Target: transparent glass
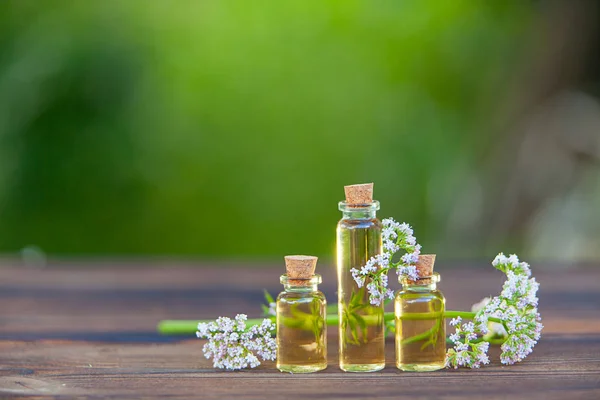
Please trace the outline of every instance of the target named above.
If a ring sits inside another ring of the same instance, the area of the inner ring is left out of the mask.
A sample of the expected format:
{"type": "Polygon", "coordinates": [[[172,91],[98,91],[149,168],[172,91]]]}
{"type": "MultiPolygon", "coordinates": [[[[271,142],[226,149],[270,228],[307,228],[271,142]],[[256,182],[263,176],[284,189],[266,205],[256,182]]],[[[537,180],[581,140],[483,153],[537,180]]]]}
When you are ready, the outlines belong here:
{"type": "Polygon", "coordinates": [[[431,276],[422,278],[416,281],[411,281],[405,278],[399,279],[403,286],[402,290],[397,293],[395,298],[396,348],[396,366],[403,371],[435,371],[445,367],[446,346],[444,313],[445,309],[445,299],[443,295],[437,288],[437,284],[440,280],[439,274],[435,273],[431,276]]]}
{"type": "Polygon", "coordinates": [[[277,335],[277,367],[281,372],[300,373],[309,373],[324,370],[327,366],[326,320],[326,300],[324,294],[318,290],[318,285],[321,281],[321,276],[316,274],[309,280],[302,281],[289,279],[286,274],[281,276],[280,281],[286,290],[278,295],[276,303],[277,335]]]}
{"type": "Polygon", "coordinates": [[[376,217],[376,212],[379,208],[379,202],[375,201],[368,204],[351,206],[343,202],[339,202],[339,209],[343,212],[343,217],[337,225],[337,266],[338,288],[339,336],[339,363],[342,370],[350,372],[370,372],[383,369],[385,365],[385,345],[384,306],[374,306],[370,304],[368,293],[364,286],[359,289],[350,272],[353,267],[359,269],[364,266],[369,258],[381,253],[382,249],[382,241],[381,237],[382,223],[376,217]]]}

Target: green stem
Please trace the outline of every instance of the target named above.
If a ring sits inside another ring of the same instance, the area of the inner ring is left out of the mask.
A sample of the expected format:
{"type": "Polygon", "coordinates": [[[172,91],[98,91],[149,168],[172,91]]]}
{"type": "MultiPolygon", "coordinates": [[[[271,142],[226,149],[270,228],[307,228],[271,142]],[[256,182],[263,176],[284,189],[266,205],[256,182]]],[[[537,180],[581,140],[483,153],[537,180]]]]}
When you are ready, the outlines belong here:
{"type": "MultiPolygon", "coordinates": [[[[205,323],[212,322],[215,320],[162,320],[157,326],[157,331],[163,335],[185,335],[187,336],[195,334],[199,323],[205,323]]],[[[245,322],[248,327],[256,325],[260,325],[265,318],[255,318],[253,319],[249,319],[245,322]]],[[[275,317],[268,317],[271,321],[275,322],[275,317]]]]}
{"type": "MultiPolygon", "coordinates": [[[[460,317],[466,319],[474,319],[477,313],[475,312],[453,311],[445,311],[444,313],[444,317],[447,318],[453,318],[460,317]]],[[[504,324],[504,321],[498,318],[493,317],[489,317],[488,319],[489,321],[504,324]]]]}
{"type": "Polygon", "coordinates": [[[427,339],[435,332],[436,328],[437,327],[434,327],[430,329],[417,335],[407,338],[401,341],[401,344],[405,345],[421,341],[422,340],[427,339]]]}
{"type": "MultiPolygon", "coordinates": [[[[485,341],[489,342],[492,345],[501,345],[505,342],[505,338],[499,338],[489,339],[477,338],[479,339],[472,340],[471,343],[477,343],[485,341]]],[[[447,344],[453,345],[454,343],[451,339],[447,338],[446,341],[447,344]]]]}
{"type": "MultiPolygon", "coordinates": [[[[193,335],[197,330],[198,323],[214,321],[212,320],[164,320],[159,322],[157,329],[160,334],[167,335],[193,335]]],[[[402,318],[413,320],[432,319],[439,318],[440,312],[433,312],[429,313],[418,313],[404,314],[402,318]]],[[[474,319],[476,312],[450,311],[446,311],[443,318],[455,318],[459,316],[466,319],[474,319]]],[[[329,326],[336,326],[340,323],[338,314],[329,314],[326,318],[326,324],[329,326]]],[[[255,318],[246,320],[247,326],[259,325],[266,318],[255,318]]],[[[384,321],[390,321],[395,320],[395,315],[392,311],[384,314],[384,321]]],[[[375,316],[364,316],[367,323],[374,324],[378,318],[375,316]]],[[[503,321],[497,318],[488,318],[493,322],[503,323],[503,321]]],[[[275,317],[268,318],[275,322],[275,317]]]]}

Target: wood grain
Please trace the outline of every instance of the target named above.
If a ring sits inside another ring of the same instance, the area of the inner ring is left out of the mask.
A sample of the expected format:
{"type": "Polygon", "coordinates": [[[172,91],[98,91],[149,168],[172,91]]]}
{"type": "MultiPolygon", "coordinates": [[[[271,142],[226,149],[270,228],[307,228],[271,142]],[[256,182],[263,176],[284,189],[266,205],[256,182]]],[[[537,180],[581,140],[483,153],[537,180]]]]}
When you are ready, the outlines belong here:
{"type": "MultiPolygon", "coordinates": [[[[387,398],[521,398],[600,399],[600,266],[564,269],[533,268],[540,283],[540,309],[545,327],[543,337],[533,353],[523,364],[507,367],[498,362],[499,348],[491,349],[492,364],[480,370],[443,371],[431,373],[403,373],[393,367],[394,348],[392,339],[387,342],[387,369],[373,374],[342,373],[337,366],[336,329],[329,328],[329,368],[323,372],[307,375],[290,375],[277,372],[272,363],[266,363],[256,370],[233,372],[215,371],[201,353],[202,341],[185,338],[162,337],[155,332],[156,323],[162,319],[201,319],[244,312],[251,316],[259,316],[263,287],[274,293],[281,291],[278,279],[284,266],[269,266],[225,265],[206,265],[195,269],[190,265],[159,263],[106,263],[91,266],[73,262],[54,265],[42,270],[25,269],[5,262],[0,273],[0,398],[20,397],[35,398],[135,398],[139,397],[285,399],[320,397],[335,399],[387,398]]],[[[467,309],[482,297],[498,293],[503,277],[487,264],[477,265],[441,265],[438,270],[444,278],[440,286],[447,298],[449,309],[467,309]]],[[[324,281],[322,288],[330,302],[336,301],[334,268],[320,265],[324,281]]]]}

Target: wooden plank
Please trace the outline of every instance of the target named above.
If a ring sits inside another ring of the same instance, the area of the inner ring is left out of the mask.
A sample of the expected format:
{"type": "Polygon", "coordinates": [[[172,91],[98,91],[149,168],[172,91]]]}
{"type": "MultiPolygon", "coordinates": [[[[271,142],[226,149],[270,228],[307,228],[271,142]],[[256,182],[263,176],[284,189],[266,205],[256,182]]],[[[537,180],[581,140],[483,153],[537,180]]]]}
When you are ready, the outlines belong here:
{"type": "MultiPolygon", "coordinates": [[[[257,369],[239,372],[225,372],[212,369],[210,363],[201,356],[201,340],[187,340],[173,344],[112,344],[59,341],[47,341],[2,343],[0,349],[3,367],[0,372],[0,394],[100,395],[124,397],[138,395],[150,396],[160,394],[185,397],[199,394],[231,398],[242,395],[252,398],[259,398],[268,392],[270,398],[304,398],[308,396],[325,394],[331,398],[361,398],[376,394],[385,398],[426,395],[455,397],[464,396],[487,397],[517,395],[527,398],[557,398],[565,393],[587,395],[600,394],[600,336],[590,336],[571,339],[549,334],[536,349],[535,355],[522,364],[509,367],[502,366],[497,361],[479,371],[464,370],[429,373],[403,373],[393,366],[393,341],[387,343],[387,368],[377,373],[355,375],[341,372],[337,367],[335,342],[331,344],[328,370],[308,375],[294,375],[278,373],[272,363],[266,363],[257,369]]],[[[499,350],[494,349],[491,354],[496,358],[499,350]]]]}
{"type": "MultiPolygon", "coordinates": [[[[162,319],[192,319],[213,318],[219,315],[233,316],[237,313],[245,313],[251,316],[259,316],[263,288],[276,295],[281,289],[278,281],[282,266],[256,269],[220,266],[214,268],[156,267],[130,269],[120,265],[99,269],[84,267],[56,268],[41,270],[24,270],[20,268],[0,268],[0,302],[3,306],[0,312],[0,339],[35,338],[37,333],[41,337],[72,338],[94,333],[139,333],[144,335],[155,332],[156,322],[162,319]]],[[[540,310],[544,318],[545,332],[599,333],[600,311],[599,270],[592,268],[547,271],[541,268],[535,275],[541,284],[540,297],[540,310]],[[583,324],[579,322],[582,316],[587,317],[583,324]]],[[[489,265],[472,268],[450,268],[443,265],[439,267],[443,277],[440,287],[447,298],[447,309],[468,309],[483,297],[496,294],[500,291],[503,277],[489,265]]],[[[322,268],[325,283],[320,286],[330,302],[336,302],[334,270],[330,265],[322,268]]]]}
{"type": "MultiPolygon", "coordinates": [[[[578,268],[567,270],[536,269],[535,274],[541,284],[540,307],[546,328],[542,340],[533,354],[523,364],[507,367],[499,364],[497,347],[491,350],[493,364],[480,370],[443,371],[425,374],[400,372],[393,366],[394,348],[392,339],[387,342],[387,369],[373,374],[347,374],[337,368],[336,328],[329,328],[329,369],[316,374],[292,375],[279,373],[270,362],[255,370],[232,372],[216,371],[202,355],[202,341],[196,339],[164,338],[155,333],[156,321],[167,318],[207,318],[244,312],[257,317],[264,287],[276,294],[280,289],[278,278],[283,266],[269,266],[253,270],[243,266],[214,266],[196,269],[185,266],[151,265],[141,268],[115,263],[92,268],[70,265],[30,271],[11,265],[0,269],[0,399],[11,396],[44,397],[93,396],[117,398],[158,397],[189,398],[196,395],[211,398],[305,398],[311,396],[336,399],[377,397],[382,399],[403,397],[488,398],[520,397],[525,398],[600,399],[600,268],[578,268]]],[[[452,309],[465,309],[485,295],[495,295],[500,289],[502,275],[489,266],[456,267],[443,265],[439,267],[444,279],[441,286],[452,309]]],[[[321,270],[325,283],[322,287],[330,301],[335,301],[335,278],[332,266],[321,270]]]]}

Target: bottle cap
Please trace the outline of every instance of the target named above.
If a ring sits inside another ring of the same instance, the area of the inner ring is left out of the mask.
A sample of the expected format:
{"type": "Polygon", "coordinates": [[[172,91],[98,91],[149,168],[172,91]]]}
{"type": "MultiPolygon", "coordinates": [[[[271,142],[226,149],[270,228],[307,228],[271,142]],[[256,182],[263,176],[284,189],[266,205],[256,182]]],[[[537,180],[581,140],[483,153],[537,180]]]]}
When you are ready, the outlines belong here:
{"type": "Polygon", "coordinates": [[[292,284],[299,285],[309,285],[309,280],[313,277],[316,267],[318,257],[302,255],[290,255],[285,257],[286,270],[288,278],[292,284]]]}
{"type": "Polygon", "coordinates": [[[346,197],[346,203],[350,205],[354,205],[369,204],[373,202],[373,183],[367,183],[365,184],[359,184],[344,186],[345,193],[346,197]]]}
{"type": "Polygon", "coordinates": [[[433,273],[434,266],[436,255],[434,254],[424,254],[419,256],[419,258],[416,264],[417,273],[420,278],[425,278],[430,277],[433,273]]]}

